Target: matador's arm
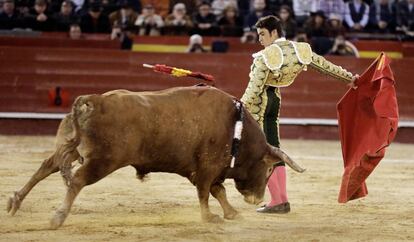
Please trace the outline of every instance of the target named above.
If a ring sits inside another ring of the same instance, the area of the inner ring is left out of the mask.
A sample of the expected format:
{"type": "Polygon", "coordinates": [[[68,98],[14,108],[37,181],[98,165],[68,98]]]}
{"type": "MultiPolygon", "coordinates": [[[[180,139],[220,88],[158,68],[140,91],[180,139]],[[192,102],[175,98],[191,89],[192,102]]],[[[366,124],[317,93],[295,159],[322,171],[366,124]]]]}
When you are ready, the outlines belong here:
{"type": "Polygon", "coordinates": [[[311,62],[309,66],[321,73],[324,74],[331,76],[346,83],[350,83],[354,81],[355,78],[353,74],[340,66],[334,64],[327,60],[323,57],[317,54],[313,53],[311,62]]]}
{"type": "Polygon", "coordinates": [[[253,63],[249,77],[250,79],[248,83],[247,87],[241,99],[241,100],[247,109],[253,116],[257,120],[259,119],[259,115],[260,109],[259,107],[262,102],[262,95],[264,91],[267,76],[270,70],[266,66],[262,57],[260,56],[256,56],[253,63]]]}

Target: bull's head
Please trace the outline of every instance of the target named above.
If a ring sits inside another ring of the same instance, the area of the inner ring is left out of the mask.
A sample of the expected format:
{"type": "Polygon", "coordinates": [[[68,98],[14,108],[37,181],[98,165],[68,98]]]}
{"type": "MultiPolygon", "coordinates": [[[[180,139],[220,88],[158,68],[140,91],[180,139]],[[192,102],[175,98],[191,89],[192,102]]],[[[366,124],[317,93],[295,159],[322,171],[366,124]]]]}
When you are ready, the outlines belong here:
{"type": "Polygon", "coordinates": [[[226,177],[230,178],[234,178],[236,187],[239,192],[244,196],[246,202],[252,204],[257,204],[262,203],[266,185],[269,178],[273,171],[275,165],[279,163],[284,162],[290,166],[294,170],[301,173],[306,170],[302,168],[297,164],[287,155],[280,149],[269,145],[267,151],[263,157],[259,160],[250,162],[246,162],[239,167],[236,167],[229,170],[226,177]]]}

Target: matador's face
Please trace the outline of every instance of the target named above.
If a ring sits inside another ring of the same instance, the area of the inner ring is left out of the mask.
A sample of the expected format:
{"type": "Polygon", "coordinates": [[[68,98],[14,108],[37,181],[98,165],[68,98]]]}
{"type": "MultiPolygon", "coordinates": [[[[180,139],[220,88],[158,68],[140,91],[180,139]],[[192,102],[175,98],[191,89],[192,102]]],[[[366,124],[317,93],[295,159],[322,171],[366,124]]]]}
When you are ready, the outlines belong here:
{"type": "Polygon", "coordinates": [[[270,32],[265,28],[257,28],[257,31],[259,39],[260,44],[265,47],[270,46],[278,37],[277,30],[272,30],[274,31],[270,32]]]}

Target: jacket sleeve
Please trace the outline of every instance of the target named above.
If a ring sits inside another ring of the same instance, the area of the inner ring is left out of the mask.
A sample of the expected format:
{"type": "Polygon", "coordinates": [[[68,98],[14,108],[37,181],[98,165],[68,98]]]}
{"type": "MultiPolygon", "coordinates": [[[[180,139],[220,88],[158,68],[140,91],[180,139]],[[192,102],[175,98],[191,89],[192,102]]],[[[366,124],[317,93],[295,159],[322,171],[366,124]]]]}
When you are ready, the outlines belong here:
{"type": "Polygon", "coordinates": [[[270,70],[265,66],[263,58],[264,57],[260,56],[256,57],[251,67],[251,71],[249,76],[250,80],[244,93],[241,99],[247,109],[253,116],[257,120],[259,119],[260,105],[262,102],[262,94],[263,94],[267,76],[270,70]]]}
{"type": "Polygon", "coordinates": [[[298,58],[301,63],[307,66],[309,66],[321,73],[331,76],[342,81],[346,83],[351,83],[354,77],[353,74],[339,66],[336,65],[327,60],[323,57],[313,52],[309,44],[300,42],[300,43],[296,42],[292,42],[293,45],[298,58]]]}
{"type": "Polygon", "coordinates": [[[327,60],[323,57],[314,53],[313,52],[311,62],[309,66],[321,73],[324,74],[328,75],[342,81],[346,83],[349,83],[353,81],[354,77],[354,75],[340,66],[334,64],[327,60]]]}

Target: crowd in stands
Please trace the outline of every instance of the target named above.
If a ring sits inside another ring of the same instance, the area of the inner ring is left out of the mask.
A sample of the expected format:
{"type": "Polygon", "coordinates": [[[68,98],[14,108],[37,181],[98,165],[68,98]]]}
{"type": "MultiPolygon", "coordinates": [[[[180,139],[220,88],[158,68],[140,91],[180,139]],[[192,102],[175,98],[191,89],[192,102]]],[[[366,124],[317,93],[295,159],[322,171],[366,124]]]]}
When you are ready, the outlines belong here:
{"type": "MultiPolygon", "coordinates": [[[[317,38],[322,39],[319,44],[324,47],[323,38],[332,40],[339,36],[341,38],[347,33],[362,32],[387,34],[398,33],[409,36],[414,32],[414,0],[212,0],[208,1],[194,0],[0,0],[0,30],[25,29],[40,31],[68,32],[78,39],[81,33],[106,33],[111,34],[112,38],[123,38],[127,40],[132,35],[145,35],[149,36],[170,35],[231,36],[240,37],[243,42],[255,42],[257,37],[253,26],[260,17],[273,14],[279,17],[283,23],[287,39],[306,40],[317,38]]],[[[328,50],[319,50],[323,52],[328,50]]]]}

